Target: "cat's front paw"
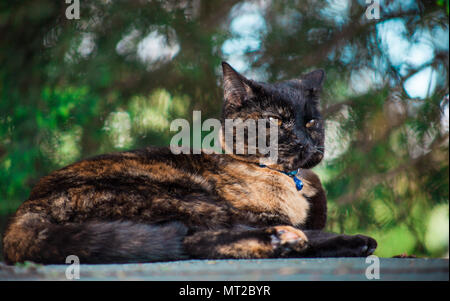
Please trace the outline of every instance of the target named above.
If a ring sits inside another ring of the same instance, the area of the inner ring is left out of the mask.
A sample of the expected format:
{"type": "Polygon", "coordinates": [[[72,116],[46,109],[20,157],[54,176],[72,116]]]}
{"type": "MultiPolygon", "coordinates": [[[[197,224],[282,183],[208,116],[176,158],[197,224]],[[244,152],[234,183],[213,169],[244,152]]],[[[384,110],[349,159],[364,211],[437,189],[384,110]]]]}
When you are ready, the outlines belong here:
{"type": "Polygon", "coordinates": [[[276,256],[285,256],[292,253],[299,253],[307,248],[308,240],[305,234],[300,230],[290,226],[274,226],[269,229],[271,236],[271,244],[273,249],[276,256]]]}
{"type": "Polygon", "coordinates": [[[377,247],[377,243],[376,240],[370,237],[363,235],[354,235],[356,236],[351,236],[351,240],[350,244],[355,245],[353,249],[355,253],[354,255],[357,257],[365,257],[373,254],[373,253],[377,247]]]}
{"type": "Polygon", "coordinates": [[[339,235],[335,240],[332,246],[336,253],[336,257],[366,257],[372,254],[375,250],[377,246],[377,242],[373,238],[363,235],[339,235]]]}

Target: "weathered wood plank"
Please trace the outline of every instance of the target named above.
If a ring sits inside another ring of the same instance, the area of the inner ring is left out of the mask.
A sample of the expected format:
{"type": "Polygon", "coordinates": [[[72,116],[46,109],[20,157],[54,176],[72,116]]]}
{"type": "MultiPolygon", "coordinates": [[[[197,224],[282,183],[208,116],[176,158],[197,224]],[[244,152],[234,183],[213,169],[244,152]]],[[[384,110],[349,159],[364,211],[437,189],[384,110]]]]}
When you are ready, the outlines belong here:
{"type": "MultiPolygon", "coordinates": [[[[365,258],[326,258],[322,259],[277,259],[255,260],[196,260],[156,263],[109,265],[80,265],[80,280],[238,280],[339,280],[367,280],[365,275],[366,269],[370,264],[365,262],[365,258]]],[[[380,258],[380,280],[449,280],[449,259],[416,259],[394,258],[380,258]]],[[[68,265],[51,265],[47,266],[29,265],[24,267],[0,265],[0,280],[66,280],[65,272],[68,265]]]]}

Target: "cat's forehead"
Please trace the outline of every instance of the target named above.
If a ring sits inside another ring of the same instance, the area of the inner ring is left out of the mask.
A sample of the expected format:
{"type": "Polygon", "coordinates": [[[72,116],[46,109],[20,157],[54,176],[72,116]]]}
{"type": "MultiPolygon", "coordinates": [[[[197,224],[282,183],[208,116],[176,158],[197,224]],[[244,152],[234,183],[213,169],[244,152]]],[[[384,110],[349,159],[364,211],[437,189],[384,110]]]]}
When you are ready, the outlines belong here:
{"type": "Polygon", "coordinates": [[[263,89],[269,96],[270,102],[269,107],[280,115],[289,118],[293,117],[302,119],[306,115],[318,118],[320,117],[320,112],[318,106],[318,102],[307,91],[300,80],[290,80],[286,81],[268,84],[269,83],[262,84],[263,89]]]}
{"type": "Polygon", "coordinates": [[[264,89],[276,99],[279,101],[282,101],[292,106],[296,106],[300,105],[303,106],[305,102],[305,94],[303,89],[301,85],[301,80],[291,80],[269,84],[264,84],[264,89]]]}

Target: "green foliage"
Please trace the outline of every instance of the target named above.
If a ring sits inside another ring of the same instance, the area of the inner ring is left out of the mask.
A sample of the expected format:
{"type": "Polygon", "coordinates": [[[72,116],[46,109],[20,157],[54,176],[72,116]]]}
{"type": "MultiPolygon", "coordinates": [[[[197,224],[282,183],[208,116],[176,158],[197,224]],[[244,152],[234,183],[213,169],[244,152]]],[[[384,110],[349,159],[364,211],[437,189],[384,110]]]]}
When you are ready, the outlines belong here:
{"type": "Polygon", "coordinates": [[[269,1],[267,6],[258,1],[221,0],[179,1],[81,1],[80,21],[65,19],[66,2],[50,0],[23,1],[2,1],[0,5],[0,227],[25,199],[38,179],[55,169],[96,154],[155,145],[168,145],[172,135],[169,130],[170,122],[176,118],[192,119],[192,110],[201,110],[203,119],[220,117],[222,91],[220,81],[220,61],[227,59],[247,76],[270,81],[289,79],[315,68],[324,68],[327,73],[322,105],[327,121],[326,159],[316,169],[325,185],[329,201],[328,230],[349,233],[363,233],[374,236],[380,243],[376,255],[389,256],[407,253],[423,256],[442,256],[448,253],[448,211],[449,189],[448,131],[443,124],[443,112],[448,102],[448,44],[439,46],[439,41],[432,41],[432,58],[421,65],[399,63],[392,59],[380,36],[381,26],[405,25],[404,40],[414,44],[422,32],[434,34],[436,30],[448,31],[448,1],[405,1],[402,7],[388,0],[380,20],[365,20],[365,1],[354,1],[343,11],[336,11],[335,1],[269,1]],[[410,77],[431,65],[437,77],[426,98],[409,97],[404,84],[410,77]],[[233,24],[245,12],[261,16],[265,26],[233,24]],[[222,46],[234,40],[234,55],[222,46]],[[145,38],[155,38],[145,47],[145,38]]]}
{"type": "Polygon", "coordinates": [[[449,4],[449,0],[437,0],[437,5],[444,7],[445,6],[447,14],[449,14],[450,7],[449,4]]]}

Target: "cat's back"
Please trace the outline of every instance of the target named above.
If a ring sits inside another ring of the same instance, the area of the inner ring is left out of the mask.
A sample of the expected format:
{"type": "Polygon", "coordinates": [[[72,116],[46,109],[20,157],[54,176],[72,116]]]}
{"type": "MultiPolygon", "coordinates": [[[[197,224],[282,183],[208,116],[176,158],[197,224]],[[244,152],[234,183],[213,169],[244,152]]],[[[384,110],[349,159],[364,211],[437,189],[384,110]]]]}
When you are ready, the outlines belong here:
{"type": "Polygon", "coordinates": [[[205,167],[214,168],[216,161],[214,156],[201,155],[173,154],[169,148],[159,147],[149,147],[144,149],[100,155],[80,161],[55,171],[39,180],[32,190],[30,196],[18,209],[15,216],[19,216],[29,213],[35,213],[60,223],[69,222],[82,222],[93,218],[107,219],[148,220],[157,221],[165,219],[164,215],[171,216],[170,211],[177,211],[183,203],[166,200],[180,200],[180,196],[200,194],[209,195],[214,187],[201,175],[205,167]]]}
{"type": "MultiPolygon", "coordinates": [[[[85,187],[97,187],[103,189],[117,190],[131,188],[135,189],[144,188],[145,185],[152,183],[172,183],[177,182],[179,185],[193,174],[197,174],[203,167],[204,156],[182,155],[184,154],[176,155],[172,154],[169,148],[159,147],[149,147],[143,149],[121,152],[100,155],[77,162],[55,171],[39,180],[32,190],[29,199],[36,199],[45,197],[60,192],[65,192],[69,189],[85,187]]],[[[207,159],[211,164],[211,159],[207,159]]]]}

